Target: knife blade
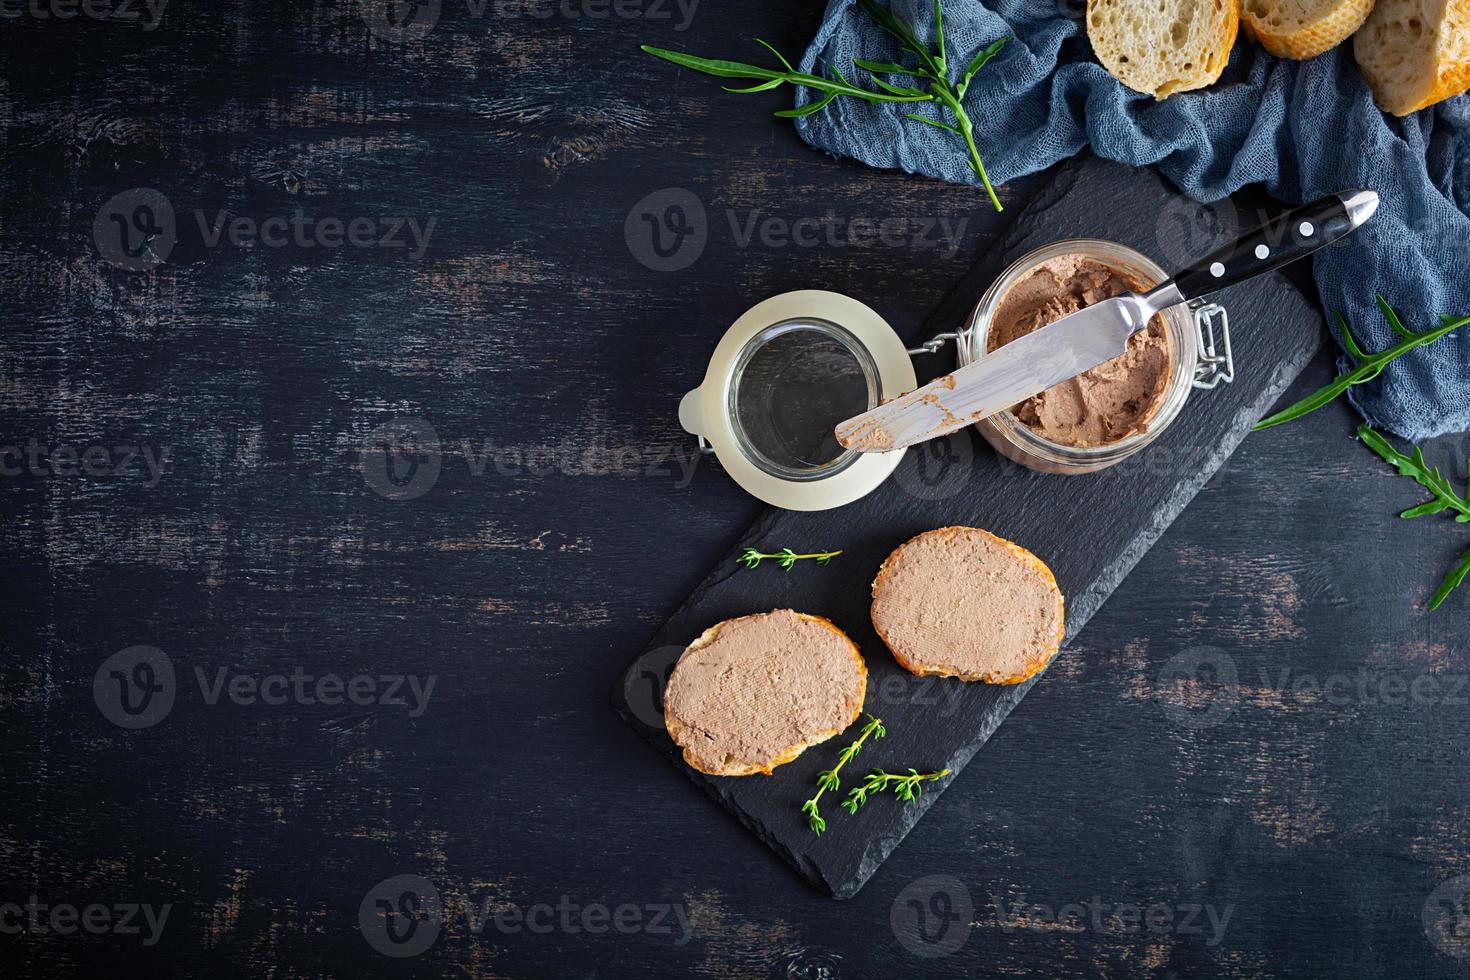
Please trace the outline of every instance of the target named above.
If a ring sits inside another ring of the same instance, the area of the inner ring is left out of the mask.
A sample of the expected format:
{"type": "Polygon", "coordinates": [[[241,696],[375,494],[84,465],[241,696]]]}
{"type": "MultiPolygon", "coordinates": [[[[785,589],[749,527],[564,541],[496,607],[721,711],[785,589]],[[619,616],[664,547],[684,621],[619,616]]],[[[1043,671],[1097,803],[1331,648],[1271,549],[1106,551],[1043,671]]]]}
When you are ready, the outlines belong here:
{"type": "Polygon", "coordinates": [[[1280,213],[1145,293],[1125,293],[1054,321],[933,382],[836,425],[834,432],[842,447],[861,452],[889,452],[943,436],[1014,405],[1125,353],[1130,335],[1163,310],[1272,271],[1308,255],[1353,231],[1374,214],[1380,200],[1375,191],[1358,189],[1341,192],[1280,213]]]}
{"type": "Polygon", "coordinates": [[[1130,336],[1159,311],[1183,300],[1171,281],[1146,294],[1125,293],[1066,316],[1009,343],[974,362],[868,412],[837,425],[835,432],[841,446],[863,452],[886,452],[941,436],[1008,408],[1125,353],[1130,336]]]}

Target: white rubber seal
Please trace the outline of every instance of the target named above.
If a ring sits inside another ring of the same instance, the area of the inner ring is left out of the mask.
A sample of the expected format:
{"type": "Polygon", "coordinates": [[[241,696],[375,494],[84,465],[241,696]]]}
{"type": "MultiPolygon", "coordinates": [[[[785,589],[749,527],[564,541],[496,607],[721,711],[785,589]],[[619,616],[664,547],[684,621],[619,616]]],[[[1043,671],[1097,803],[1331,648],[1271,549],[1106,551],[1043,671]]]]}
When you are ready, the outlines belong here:
{"type": "Polygon", "coordinates": [[[803,481],[782,479],[758,467],[743,453],[727,410],[734,365],[749,341],[767,327],[789,320],[807,318],[827,320],[847,330],[870,353],[879,375],[881,401],[916,388],[916,374],[905,347],[889,324],[871,308],[848,296],[824,290],[799,290],[772,297],[752,307],[732,324],[716,347],[702,385],[685,395],[679,405],[679,421],[685,430],[708,441],[726,471],[745,491],[768,503],[789,510],[812,511],[836,508],[861,498],[879,486],[901,463],[905,451],[860,454],[852,463],[827,478],[803,481]]]}

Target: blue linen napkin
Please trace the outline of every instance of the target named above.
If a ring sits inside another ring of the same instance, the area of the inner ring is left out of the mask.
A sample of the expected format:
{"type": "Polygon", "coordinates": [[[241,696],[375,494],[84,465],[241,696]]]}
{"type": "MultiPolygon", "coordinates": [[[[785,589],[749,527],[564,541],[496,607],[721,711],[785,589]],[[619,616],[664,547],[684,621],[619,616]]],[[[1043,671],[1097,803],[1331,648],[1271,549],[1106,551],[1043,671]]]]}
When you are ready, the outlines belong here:
{"type": "MultiPolygon", "coordinates": [[[[1222,78],[1213,86],[1160,101],[1127,89],[1093,60],[1083,20],[1084,0],[946,0],[943,10],[951,70],[961,70],[975,51],[1005,34],[1014,37],[977,75],[964,100],[993,183],[1039,171],[1090,146],[1097,155],[1132,165],[1155,165],[1190,197],[1208,204],[1256,181],[1284,202],[1303,203],[1344,188],[1372,188],[1382,196],[1381,209],[1367,225],[1314,257],[1314,277],[1327,312],[1342,312],[1367,351],[1383,350],[1398,339],[1376,306],[1375,293],[1383,294],[1415,332],[1437,325],[1441,314],[1470,314],[1470,95],[1460,96],[1400,120],[1378,111],[1352,59],[1350,42],[1307,62],[1280,61],[1242,37],[1222,78]]],[[[1370,423],[1413,440],[1470,428],[1470,330],[1463,330],[1397,360],[1375,381],[1350,390],[1351,401],[1370,423]]],[[[902,118],[914,107],[839,98],[824,111],[796,121],[801,138],[821,149],[882,168],[897,168],[979,187],[961,143],[950,134],[902,118]]],[[[851,81],[866,75],[850,65],[854,58],[912,63],[896,40],[881,30],[852,0],[829,0],[824,19],[799,67],[816,73],[835,65],[851,81]]],[[[934,38],[932,0],[891,0],[891,7],[925,39],[934,38]]],[[[974,207],[991,206],[979,192],[974,207]]],[[[812,99],[799,89],[798,106],[812,99]]]]}

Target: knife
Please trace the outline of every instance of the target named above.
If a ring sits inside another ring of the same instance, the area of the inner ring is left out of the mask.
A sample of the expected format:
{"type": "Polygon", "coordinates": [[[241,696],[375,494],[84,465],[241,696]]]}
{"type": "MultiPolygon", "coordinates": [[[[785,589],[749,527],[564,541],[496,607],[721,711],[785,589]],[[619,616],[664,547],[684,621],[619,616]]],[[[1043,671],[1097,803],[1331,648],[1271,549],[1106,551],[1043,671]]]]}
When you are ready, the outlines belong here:
{"type": "Polygon", "coordinates": [[[1364,223],[1375,212],[1380,199],[1373,190],[1347,190],[1283,212],[1147,292],[1122,294],[1061,318],[1014,341],[937,380],[836,425],[834,432],[841,446],[861,452],[888,452],[943,436],[1014,405],[1125,353],[1130,336],[1159,312],[1285,266],[1341,238],[1364,223]]]}

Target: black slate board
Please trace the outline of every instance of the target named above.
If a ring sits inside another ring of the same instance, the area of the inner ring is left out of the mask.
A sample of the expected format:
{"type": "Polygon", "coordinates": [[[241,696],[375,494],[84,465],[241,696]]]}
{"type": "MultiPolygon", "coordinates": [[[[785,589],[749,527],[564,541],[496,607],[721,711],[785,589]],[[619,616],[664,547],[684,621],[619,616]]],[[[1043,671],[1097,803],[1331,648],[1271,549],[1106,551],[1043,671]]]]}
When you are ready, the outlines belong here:
{"type": "MultiPolygon", "coordinates": [[[[873,494],[846,507],[818,514],[768,510],[663,627],[614,688],[613,703],[619,714],[814,885],[840,899],[854,895],[942,793],[947,781],[907,806],[885,799],[851,817],[839,808],[840,794],[823,797],[829,831],[818,840],[808,829],[798,808],[847,735],[807,752],[769,777],[715,778],[686,767],[661,724],[660,690],[683,646],[716,621],[785,606],[831,618],[861,646],[870,671],[866,709],[883,718],[890,734],[854,759],[846,785],[875,766],[962,769],[1042,675],[1018,686],[996,686],[914,677],[898,667],[869,624],[869,583],[886,554],[920,531],[953,524],[981,526],[1031,549],[1051,566],[1066,598],[1069,642],[1321,347],[1321,315],[1287,279],[1276,274],[1225,291],[1217,297],[1229,310],[1235,357],[1236,381],[1211,391],[1195,390],[1176,422],[1144,452],[1102,473],[1068,477],[1033,473],[997,456],[971,429],[912,451],[893,477],[873,494]],[[786,574],[771,565],[747,571],[733,559],[744,548],[841,547],[845,553],[824,569],[805,564],[786,574]]],[[[916,341],[960,325],[982,292],[1011,260],[1032,249],[1064,237],[1095,237],[1119,241],[1148,254],[1167,268],[1180,266],[1250,221],[1228,203],[1205,208],[1181,196],[1154,173],[1087,158],[1067,164],[1023,212],[998,249],[981,259],[933,314],[916,341]]],[[[930,374],[951,368],[949,352],[930,374]]]]}

